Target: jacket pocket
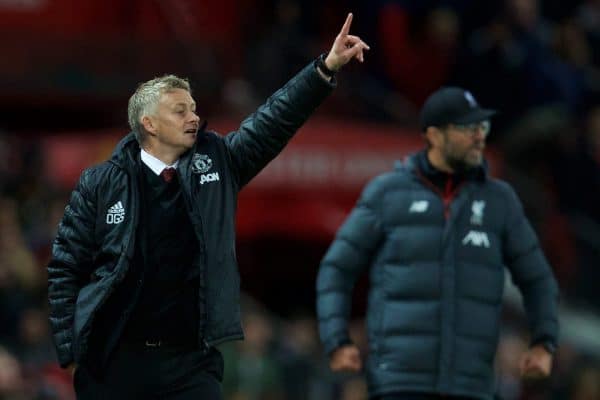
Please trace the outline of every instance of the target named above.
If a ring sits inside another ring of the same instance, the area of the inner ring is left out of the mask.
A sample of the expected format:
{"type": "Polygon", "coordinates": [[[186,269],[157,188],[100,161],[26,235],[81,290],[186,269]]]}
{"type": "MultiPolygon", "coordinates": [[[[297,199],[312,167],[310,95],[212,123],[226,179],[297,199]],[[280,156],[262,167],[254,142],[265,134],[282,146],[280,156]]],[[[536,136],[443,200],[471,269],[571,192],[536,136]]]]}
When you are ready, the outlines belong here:
{"type": "Polygon", "coordinates": [[[436,371],[438,367],[439,349],[440,342],[438,336],[412,335],[389,337],[383,339],[391,343],[385,348],[385,353],[373,359],[374,367],[383,370],[417,372],[429,372],[436,371]]]}
{"type": "Polygon", "coordinates": [[[92,312],[96,307],[100,298],[99,282],[90,282],[80,290],[76,301],[73,322],[73,341],[75,360],[79,361],[81,342],[81,335],[84,327],[86,326],[92,312]]]}

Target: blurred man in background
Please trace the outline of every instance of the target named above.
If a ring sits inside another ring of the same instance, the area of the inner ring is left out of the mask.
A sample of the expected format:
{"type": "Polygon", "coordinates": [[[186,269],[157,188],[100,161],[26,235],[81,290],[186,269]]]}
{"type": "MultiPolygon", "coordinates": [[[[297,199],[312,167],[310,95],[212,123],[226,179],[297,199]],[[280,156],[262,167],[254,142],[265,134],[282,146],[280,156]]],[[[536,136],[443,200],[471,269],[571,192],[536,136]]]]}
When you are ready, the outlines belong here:
{"type": "Polygon", "coordinates": [[[78,398],[139,399],[143,398],[196,399],[217,399],[222,397],[220,383],[223,372],[223,360],[215,344],[243,337],[239,312],[239,280],[234,251],[234,216],[238,191],[278,154],[297,130],[333,89],[335,72],[355,57],[362,62],[367,45],[349,32],[352,17],[350,13],[329,53],[318,58],[272,96],[234,132],[224,137],[204,130],[197,113],[188,82],[170,74],[141,84],[129,101],[129,121],[132,131],[118,145],[109,161],[84,171],[67,207],[54,242],[52,260],[48,266],[50,318],[60,365],[74,369],[74,383],[78,398]]]}
{"type": "Polygon", "coordinates": [[[317,278],[317,309],[321,339],[330,358],[330,367],[335,371],[360,371],[362,363],[358,348],[351,341],[348,333],[352,288],[361,272],[369,268],[371,286],[367,319],[370,353],[365,367],[371,398],[391,400],[454,399],[492,399],[495,391],[493,365],[499,333],[500,316],[506,266],[523,295],[531,333],[531,346],[521,358],[521,374],[529,379],[549,376],[558,333],[557,310],[558,289],[554,277],[516,195],[509,185],[489,176],[483,152],[493,110],[481,108],[469,91],[455,87],[439,89],[427,99],[421,112],[421,125],[427,145],[426,149],[409,157],[393,171],[375,178],[367,187],[323,259],[317,278]]]}

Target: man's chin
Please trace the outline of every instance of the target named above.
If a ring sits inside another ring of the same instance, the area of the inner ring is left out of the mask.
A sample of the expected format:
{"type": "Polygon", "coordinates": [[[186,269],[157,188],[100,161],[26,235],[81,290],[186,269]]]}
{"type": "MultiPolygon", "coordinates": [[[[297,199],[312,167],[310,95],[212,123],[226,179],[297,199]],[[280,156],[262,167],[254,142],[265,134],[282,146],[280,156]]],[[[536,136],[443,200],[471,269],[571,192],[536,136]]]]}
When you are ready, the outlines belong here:
{"type": "Polygon", "coordinates": [[[466,164],[472,168],[474,168],[479,167],[482,163],[483,159],[480,155],[479,157],[474,157],[466,160],[465,164],[466,164]]]}
{"type": "Polygon", "coordinates": [[[186,134],[186,139],[184,143],[185,146],[188,147],[192,147],[195,142],[197,137],[197,133],[192,134],[190,133],[191,134],[186,134]]]}
{"type": "Polygon", "coordinates": [[[448,162],[454,172],[459,174],[467,172],[471,170],[479,167],[482,163],[482,158],[480,157],[474,158],[468,157],[461,160],[453,160],[448,162]]]}
{"type": "Polygon", "coordinates": [[[472,150],[471,152],[467,153],[467,154],[463,162],[472,168],[473,168],[477,167],[481,165],[483,161],[483,155],[482,151],[476,150],[472,150]]]}

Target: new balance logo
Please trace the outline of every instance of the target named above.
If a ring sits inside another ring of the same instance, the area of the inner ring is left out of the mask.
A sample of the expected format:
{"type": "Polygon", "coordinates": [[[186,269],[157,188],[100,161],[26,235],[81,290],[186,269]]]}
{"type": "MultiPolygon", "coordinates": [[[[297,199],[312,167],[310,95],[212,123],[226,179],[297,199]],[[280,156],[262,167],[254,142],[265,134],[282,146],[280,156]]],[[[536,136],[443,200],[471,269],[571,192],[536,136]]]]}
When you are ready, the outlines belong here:
{"type": "Polygon", "coordinates": [[[124,221],[125,214],[125,210],[123,206],[121,201],[119,201],[111,207],[110,207],[106,215],[106,224],[118,224],[124,221]]]}
{"type": "Polygon", "coordinates": [[[200,177],[200,184],[203,185],[204,183],[218,181],[220,180],[218,172],[213,172],[215,173],[203,174],[200,177]]]}
{"type": "Polygon", "coordinates": [[[419,200],[421,201],[413,201],[409,209],[410,214],[411,213],[421,213],[425,212],[428,208],[428,201],[424,200],[419,200]]]}
{"type": "Polygon", "coordinates": [[[486,203],[482,200],[475,200],[472,204],[472,213],[470,221],[473,224],[478,225],[482,225],[483,221],[484,211],[486,203]]]}
{"type": "Polygon", "coordinates": [[[490,244],[487,234],[488,233],[477,231],[470,230],[467,234],[462,241],[462,244],[465,245],[470,244],[476,247],[482,247],[489,248],[490,244]]]}

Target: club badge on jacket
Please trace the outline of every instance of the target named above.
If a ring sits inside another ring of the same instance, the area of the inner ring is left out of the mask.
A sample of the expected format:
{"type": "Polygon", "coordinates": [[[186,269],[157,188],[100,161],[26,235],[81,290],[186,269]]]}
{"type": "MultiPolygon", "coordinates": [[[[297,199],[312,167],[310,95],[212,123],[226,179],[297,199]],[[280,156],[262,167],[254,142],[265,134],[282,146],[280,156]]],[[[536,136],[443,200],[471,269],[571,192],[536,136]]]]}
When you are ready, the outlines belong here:
{"type": "Polygon", "coordinates": [[[221,180],[220,179],[218,172],[206,173],[211,169],[213,165],[212,161],[208,155],[204,154],[195,153],[192,158],[192,172],[196,174],[200,174],[200,184],[203,185],[206,183],[213,182],[221,180]]]}

